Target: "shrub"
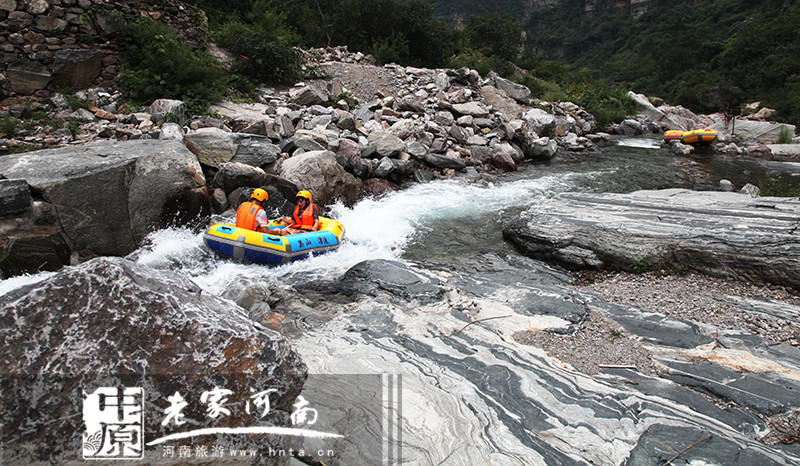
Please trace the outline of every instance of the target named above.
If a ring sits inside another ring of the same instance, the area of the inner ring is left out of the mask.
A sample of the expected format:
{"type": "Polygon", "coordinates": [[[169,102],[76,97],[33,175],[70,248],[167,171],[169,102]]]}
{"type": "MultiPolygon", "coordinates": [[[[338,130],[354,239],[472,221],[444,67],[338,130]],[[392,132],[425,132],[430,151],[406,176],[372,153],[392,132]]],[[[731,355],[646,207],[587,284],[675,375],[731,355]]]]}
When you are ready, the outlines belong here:
{"type": "Polygon", "coordinates": [[[777,142],[777,144],[791,144],[792,140],[792,136],[787,126],[783,126],[780,131],[779,136],[777,142]]]}
{"type": "Polygon", "coordinates": [[[761,196],[772,197],[800,197],[800,186],[796,183],[792,183],[780,178],[776,178],[766,175],[758,179],[757,184],[761,191],[761,196]]]}
{"type": "Polygon", "coordinates": [[[271,37],[269,33],[253,26],[236,21],[228,21],[216,34],[216,39],[219,44],[239,56],[233,70],[235,77],[233,83],[237,90],[244,91],[249,89],[254,84],[270,83],[285,84],[294,82],[301,77],[303,59],[301,54],[283,39],[271,37]]]}
{"type": "Polygon", "coordinates": [[[7,116],[0,123],[0,132],[7,138],[12,138],[16,135],[18,128],[19,124],[19,120],[13,117],[7,116]]]}
{"type": "Polygon", "coordinates": [[[210,104],[222,98],[227,92],[227,80],[225,74],[212,57],[202,51],[194,50],[180,40],[176,32],[168,26],[143,16],[134,23],[127,24],[123,29],[123,34],[126,45],[123,61],[123,70],[120,74],[120,83],[123,90],[132,102],[140,105],[147,104],[159,98],[167,98],[185,101],[190,112],[199,113],[205,112],[210,104]]]}

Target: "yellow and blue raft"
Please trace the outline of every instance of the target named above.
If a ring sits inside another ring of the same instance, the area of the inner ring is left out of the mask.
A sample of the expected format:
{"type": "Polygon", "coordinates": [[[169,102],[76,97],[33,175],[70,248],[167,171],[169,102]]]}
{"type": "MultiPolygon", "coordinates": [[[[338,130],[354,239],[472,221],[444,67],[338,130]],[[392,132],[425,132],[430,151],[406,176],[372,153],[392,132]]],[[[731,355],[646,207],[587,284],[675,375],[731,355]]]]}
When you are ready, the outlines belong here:
{"type": "MultiPolygon", "coordinates": [[[[203,240],[207,247],[218,253],[238,261],[272,265],[277,265],[307,258],[312,255],[322,254],[339,248],[344,235],[344,226],[338,221],[324,217],[319,217],[321,230],[312,232],[284,236],[280,236],[239,228],[233,224],[215,223],[204,233],[203,240]]],[[[286,224],[270,222],[270,227],[279,228],[285,228],[286,224]]]]}

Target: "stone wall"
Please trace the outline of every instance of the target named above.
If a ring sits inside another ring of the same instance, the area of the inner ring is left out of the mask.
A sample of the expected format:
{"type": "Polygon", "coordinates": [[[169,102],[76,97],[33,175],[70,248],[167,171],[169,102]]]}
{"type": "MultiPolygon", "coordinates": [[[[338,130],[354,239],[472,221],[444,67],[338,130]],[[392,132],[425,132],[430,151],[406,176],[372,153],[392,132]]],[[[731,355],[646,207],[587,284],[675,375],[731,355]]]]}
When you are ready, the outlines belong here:
{"type": "Polygon", "coordinates": [[[31,95],[43,90],[59,89],[65,86],[76,90],[96,86],[113,87],[119,71],[119,26],[145,16],[171,24],[188,40],[201,43],[207,31],[207,19],[203,11],[174,0],[0,0],[0,99],[17,95],[31,95]]]}

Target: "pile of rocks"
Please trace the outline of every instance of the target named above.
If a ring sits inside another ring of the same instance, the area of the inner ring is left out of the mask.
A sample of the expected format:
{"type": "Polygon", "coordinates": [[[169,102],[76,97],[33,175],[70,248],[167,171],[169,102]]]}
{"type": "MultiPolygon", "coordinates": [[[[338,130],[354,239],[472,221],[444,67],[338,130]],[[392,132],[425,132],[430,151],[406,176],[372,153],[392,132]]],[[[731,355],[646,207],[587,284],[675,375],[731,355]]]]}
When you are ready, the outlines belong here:
{"type": "Polygon", "coordinates": [[[183,122],[188,146],[197,156],[212,181],[223,163],[240,162],[262,170],[267,174],[279,174],[282,161],[310,151],[331,151],[343,169],[363,182],[368,192],[381,193],[400,184],[453,176],[456,172],[513,171],[525,160],[549,160],[559,151],[582,152],[599,151],[597,144],[609,139],[607,134],[597,132],[594,116],[576,104],[530,100],[530,90],[492,73],[483,78],[475,71],[465,68],[457,70],[436,70],[388,65],[381,67],[370,65],[371,57],[340,48],[308,51],[309,65],[317,69],[329,66],[350,66],[348,79],[315,80],[282,90],[261,89],[260,102],[243,111],[243,106],[221,105],[212,107],[212,115],[186,121],[184,105],[174,101],[158,101],[142,112],[132,112],[118,105],[119,94],[94,89],[75,95],[88,103],[87,108],[69,109],[68,99],[58,93],[50,99],[52,117],[80,123],[77,132],[40,126],[21,133],[23,143],[31,150],[80,143],[96,138],[124,140],[161,138],[164,120],[183,122]],[[361,83],[379,83],[369,96],[361,83]],[[358,88],[357,95],[348,87],[358,88]]]}

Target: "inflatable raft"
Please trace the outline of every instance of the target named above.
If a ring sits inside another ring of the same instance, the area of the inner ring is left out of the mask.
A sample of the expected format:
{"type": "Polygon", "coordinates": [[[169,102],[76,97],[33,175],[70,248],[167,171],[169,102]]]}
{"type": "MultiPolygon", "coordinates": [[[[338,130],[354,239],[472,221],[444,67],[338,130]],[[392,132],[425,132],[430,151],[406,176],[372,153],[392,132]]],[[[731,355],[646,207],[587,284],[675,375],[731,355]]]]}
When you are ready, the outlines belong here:
{"type": "Polygon", "coordinates": [[[716,130],[706,129],[698,129],[700,130],[686,131],[672,130],[664,132],[664,138],[665,142],[675,141],[679,141],[686,144],[710,143],[717,139],[718,134],[716,130]]]}
{"type": "MultiPolygon", "coordinates": [[[[232,224],[217,223],[212,225],[202,237],[207,247],[223,255],[239,261],[263,264],[278,265],[338,249],[343,238],[344,232],[344,226],[338,221],[324,217],[319,217],[320,223],[320,231],[283,236],[278,236],[240,228],[232,224]]],[[[270,227],[285,228],[285,224],[270,222],[270,227]]]]}

